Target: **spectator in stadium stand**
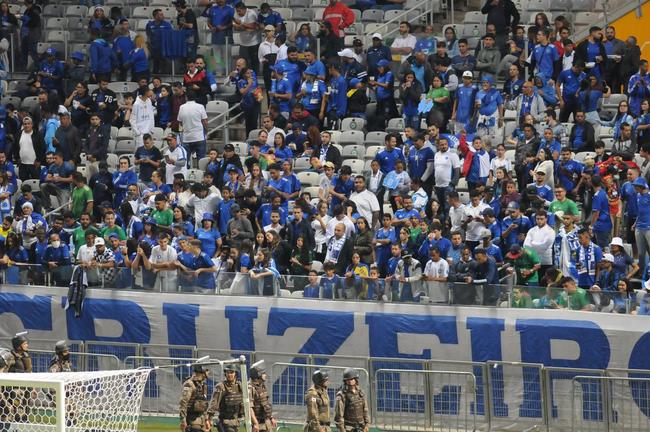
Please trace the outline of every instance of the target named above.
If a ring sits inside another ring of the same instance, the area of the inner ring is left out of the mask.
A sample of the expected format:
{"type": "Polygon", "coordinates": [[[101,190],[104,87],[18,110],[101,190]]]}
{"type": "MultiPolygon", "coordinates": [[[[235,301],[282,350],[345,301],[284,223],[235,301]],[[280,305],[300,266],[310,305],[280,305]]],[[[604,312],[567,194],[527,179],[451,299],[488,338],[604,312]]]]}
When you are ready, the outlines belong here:
{"type": "Polygon", "coordinates": [[[82,136],[84,136],[88,129],[89,111],[91,108],[93,102],[88,92],[88,84],[82,81],[77,83],[74,90],[67,98],[64,103],[65,107],[70,111],[72,123],[79,131],[82,136]]]}
{"type": "MultiPolygon", "coordinates": [[[[320,73],[319,68],[315,65],[310,65],[304,72],[305,78],[300,87],[300,90],[296,97],[302,104],[308,113],[319,121],[317,123],[305,124],[301,122],[302,130],[307,130],[312,125],[319,125],[325,116],[326,106],[326,101],[325,96],[327,89],[325,84],[321,79],[316,76],[320,73]]],[[[324,66],[323,73],[324,75],[324,66]]]]}
{"type": "Polygon", "coordinates": [[[577,282],[578,286],[585,289],[590,289],[596,282],[599,270],[599,265],[603,256],[602,248],[591,241],[591,234],[589,228],[582,228],[577,231],[578,237],[578,247],[576,251],[572,251],[570,255],[571,262],[574,269],[575,273],[571,275],[577,282]]]}
{"type": "Polygon", "coordinates": [[[71,122],[70,113],[66,110],[61,110],[59,113],[60,125],[56,130],[53,140],[53,144],[56,150],[63,153],[65,161],[74,161],[76,165],[80,161],[81,145],[81,138],[77,129],[71,122]]]}
{"type": "Polygon", "coordinates": [[[354,53],[355,57],[356,60],[361,64],[365,66],[367,66],[367,59],[365,51],[363,45],[363,41],[360,39],[355,37],[352,44],[352,49],[354,53]]]}
{"type": "Polygon", "coordinates": [[[506,73],[507,76],[512,65],[518,66],[520,57],[524,51],[525,42],[525,29],[518,25],[514,31],[513,38],[508,40],[505,47],[505,51],[498,68],[498,74],[506,73]]]}
{"type": "Polygon", "coordinates": [[[26,68],[28,61],[28,56],[31,56],[33,63],[38,65],[39,57],[37,50],[37,45],[41,40],[41,23],[40,8],[34,5],[34,0],[25,0],[25,9],[21,16],[20,43],[22,59],[22,63],[26,68]]]}
{"type": "Polygon", "coordinates": [[[572,145],[572,150],[575,152],[594,151],[595,143],[595,134],[594,127],[590,123],[586,121],[586,116],[584,111],[579,110],[574,113],[574,124],[569,137],[569,141],[572,145]]]}
{"type": "Polygon", "coordinates": [[[339,38],[342,44],[345,34],[345,30],[355,22],[355,16],[352,10],[348,6],[337,0],[329,0],[329,4],[323,12],[323,21],[331,23],[333,33],[339,38]]]}
{"type": "Polygon", "coordinates": [[[641,104],[643,100],[650,99],[650,76],[648,73],[648,61],[644,59],[639,62],[638,72],[630,77],[627,86],[627,90],[629,97],[629,108],[631,113],[635,116],[642,114],[641,109],[641,104]]]}
{"type": "Polygon", "coordinates": [[[118,22],[118,26],[115,27],[115,37],[113,41],[112,49],[116,57],[118,73],[117,78],[120,81],[125,81],[127,77],[129,57],[131,52],[135,47],[133,41],[136,35],[132,33],[128,26],[129,21],[125,18],[120,18],[118,22]]]}
{"type": "Polygon", "coordinates": [[[390,49],[392,54],[395,55],[401,56],[401,61],[404,63],[414,50],[417,40],[415,36],[411,32],[411,24],[405,20],[399,23],[399,34],[395,38],[390,49]]]}
{"type": "Polygon", "coordinates": [[[93,28],[90,32],[92,41],[89,48],[91,81],[98,84],[103,78],[110,81],[112,71],[118,66],[115,55],[110,45],[106,40],[102,38],[98,30],[93,28]]]}
{"type": "Polygon", "coordinates": [[[291,89],[294,94],[298,92],[302,78],[302,72],[304,71],[305,67],[304,63],[298,61],[298,52],[296,47],[292,46],[287,48],[287,59],[278,61],[275,65],[281,65],[285,75],[291,85],[291,89]]]}
{"type": "Polygon", "coordinates": [[[603,79],[607,81],[613,93],[617,94],[621,93],[621,61],[626,49],[625,43],[621,40],[616,38],[616,28],[610,25],[605,28],[605,40],[603,44],[608,58],[605,68],[603,79]]]}
{"type": "Polygon", "coordinates": [[[54,91],[58,93],[62,92],[62,80],[65,74],[63,62],[58,61],[56,57],[57,55],[57,50],[51,46],[45,53],[45,59],[40,62],[37,74],[36,75],[36,79],[40,81],[42,88],[49,92],[54,91]]]}
{"type": "Polygon", "coordinates": [[[163,69],[166,69],[167,61],[163,55],[162,50],[162,35],[163,31],[169,30],[173,29],[170,23],[165,20],[163,9],[155,8],[152,13],[153,20],[150,20],[147,24],[145,29],[149,46],[149,51],[153,60],[153,73],[158,74],[163,73],[163,69]]]}
{"type": "Polygon", "coordinates": [[[192,58],[196,56],[196,52],[199,41],[198,26],[196,16],[193,10],[187,7],[187,4],[185,0],[177,0],[172,2],[176,9],[177,13],[176,23],[179,30],[184,30],[186,35],[186,42],[188,46],[187,53],[187,58],[192,58]]]}
{"type": "Polygon", "coordinates": [[[144,134],[151,134],[155,125],[155,116],[153,104],[152,102],[153,92],[148,86],[142,86],[138,91],[138,96],[134,102],[130,122],[136,146],[139,146],[143,144],[143,138],[144,134]]]}
{"type": "Polygon", "coordinates": [[[246,59],[249,66],[254,70],[259,70],[259,64],[257,55],[260,43],[260,34],[258,30],[258,16],[255,10],[249,8],[241,1],[235,4],[235,14],[233,17],[233,28],[235,32],[239,33],[240,39],[240,55],[246,59]]]}
{"type": "Polygon", "coordinates": [[[343,39],[338,37],[338,33],[334,31],[330,22],[324,21],[319,23],[319,31],[317,36],[320,41],[321,51],[321,60],[325,62],[330,62],[337,59],[337,53],[344,48],[343,39]]]}
{"type": "Polygon", "coordinates": [[[31,117],[24,117],[22,124],[22,129],[16,135],[13,141],[19,144],[13,147],[13,160],[18,162],[19,172],[19,176],[22,181],[39,178],[39,171],[41,164],[45,164],[45,156],[46,148],[44,140],[38,131],[34,129],[31,117]]]}
{"type": "Polygon", "coordinates": [[[621,64],[621,80],[624,87],[622,91],[627,92],[629,80],[634,74],[638,72],[641,58],[640,48],[637,43],[637,38],[634,36],[630,36],[625,40],[626,47],[621,64]]]}
{"type": "Polygon", "coordinates": [[[259,64],[262,64],[262,75],[264,80],[265,88],[270,90],[271,86],[271,68],[275,63],[275,62],[279,48],[275,43],[275,27],[269,23],[263,29],[263,39],[260,44],[257,55],[259,64]]]}
{"type": "Polygon", "coordinates": [[[105,78],[101,78],[99,82],[99,87],[91,92],[91,98],[93,102],[91,109],[100,114],[104,123],[111,124],[115,116],[115,113],[117,109],[117,95],[112,90],[108,88],[109,81],[105,78]]]}
{"type": "Polygon", "coordinates": [[[495,45],[495,37],[492,33],[488,33],[483,38],[483,44],[476,57],[476,63],[475,70],[480,71],[482,76],[484,73],[495,75],[498,71],[498,67],[501,60],[501,54],[499,50],[495,45]]]}
{"type": "Polygon", "coordinates": [[[86,165],[88,169],[88,173],[91,177],[99,170],[98,162],[105,161],[107,156],[110,137],[110,124],[103,124],[98,113],[94,113],[90,118],[90,127],[88,130],[84,148],[87,160],[86,165]]]}
{"type": "Polygon", "coordinates": [[[574,59],[575,62],[581,62],[585,64],[587,69],[587,74],[595,76],[600,79],[603,75],[608,62],[607,53],[604,45],[602,42],[603,37],[602,30],[599,26],[593,26],[589,28],[589,36],[578,45],[575,50],[574,59]]]}
{"type": "Polygon", "coordinates": [[[182,174],[184,178],[187,176],[187,162],[188,156],[186,151],[183,147],[178,145],[177,135],[172,132],[167,135],[163,140],[168,141],[168,148],[164,151],[163,156],[165,164],[165,171],[166,183],[171,186],[174,182],[174,176],[177,174],[182,174]]]}
{"type": "Polygon", "coordinates": [[[207,114],[204,105],[197,103],[198,95],[197,91],[192,89],[187,91],[187,102],[179,108],[178,117],[179,126],[182,128],[182,142],[187,154],[187,161],[189,166],[192,154],[196,153],[198,160],[206,156],[206,133],[208,125],[207,114]]]}
{"type": "Polygon", "coordinates": [[[187,70],[183,77],[184,84],[188,92],[188,100],[189,98],[189,90],[194,91],[196,102],[204,106],[207,104],[208,96],[211,91],[209,82],[205,70],[199,70],[196,66],[195,59],[191,59],[186,62],[187,70]]]}
{"type": "Polygon", "coordinates": [[[581,83],[586,79],[586,75],[583,70],[585,65],[581,63],[574,63],[572,67],[568,70],[562,71],[557,78],[556,87],[556,92],[559,102],[560,110],[559,121],[564,122],[568,121],[569,116],[578,109],[578,93],[580,90],[581,83]]]}
{"type": "Polygon", "coordinates": [[[460,75],[467,71],[474,71],[476,64],[476,58],[469,50],[468,40],[463,38],[458,40],[458,54],[451,58],[451,66],[455,71],[457,75],[460,75]]]}
{"type": "Polygon", "coordinates": [[[268,3],[261,3],[258,18],[259,25],[264,28],[269,25],[273,26],[275,30],[280,31],[284,31],[284,20],[279,12],[273,10],[268,3]]]}
{"type": "Polygon", "coordinates": [[[68,203],[70,196],[70,185],[73,181],[74,166],[64,160],[62,151],[54,154],[54,163],[50,165],[44,182],[42,182],[40,187],[43,198],[43,204],[47,210],[53,208],[50,198],[51,195],[55,195],[60,206],[68,203]]]}
{"type": "Polygon", "coordinates": [[[103,6],[96,6],[93,13],[93,16],[90,18],[88,26],[88,31],[97,30],[102,38],[106,40],[110,40],[113,34],[113,24],[111,20],[105,15],[105,11],[103,6]]]}
{"type": "Polygon", "coordinates": [[[145,39],[142,35],[135,36],[133,49],[129,53],[127,63],[125,66],[130,67],[131,71],[132,80],[138,82],[142,80],[149,81],[150,74],[149,65],[149,58],[150,52],[147,46],[145,39]]]}
{"type": "Polygon", "coordinates": [[[520,15],[516,5],[510,0],[487,0],[481,10],[482,14],[487,15],[486,20],[486,24],[493,24],[496,30],[496,46],[500,49],[505,45],[510,33],[515,31],[515,28],[519,25],[520,15]]]}
{"type": "Polygon", "coordinates": [[[535,87],[532,81],[525,81],[522,86],[522,92],[513,100],[508,101],[505,108],[509,110],[515,110],[517,113],[517,117],[521,122],[526,114],[531,114],[537,122],[541,122],[544,118],[546,109],[546,105],[543,98],[535,91],[535,87]]]}
{"type": "Polygon", "coordinates": [[[392,56],[390,48],[384,45],[383,44],[383,36],[379,33],[374,33],[371,38],[372,40],[372,46],[367,49],[366,53],[368,74],[375,77],[379,75],[379,63],[382,59],[392,63],[392,56]]]}
{"type": "Polygon", "coordinates": [[[335,128],[339,120],[343,119],[347,112],[347,96],[348,86],[347,81],[342,72],[340,64],[330,63],[328,67],[328,70],[330,77],[328,84],[328,93],[326,94],[327,102],[327,121],[326,126],[330,128],[335,128]]]}
{"type": "MultiPolygon", "coordinates": [[[[537,46],[536,44],[531,54],[531,72],[535,72],[532,75],[540,73],[544,74],[544,76],[553,78],[557,77],[556,68],[558,73],[560,69],[555,66],[560,59],[560,55],[555,45],[550,43],[549,38],[549,30],[545,29],[538,29],[536,36],[537,46]]],[[[580,59],[576,58],[576,62],[580,59]]]]}
{"type": "Polygon", "coordinates": [[[473,77],[473,73],[467,69],[466,71],[462,73],[462,84],[457,89],[455,95],[451,118],[451,121],[456,123],[455,128],[465,130],[469,129],[470,124],[475,103],[475,97],[476,87],[472,84],[473,77]]]}

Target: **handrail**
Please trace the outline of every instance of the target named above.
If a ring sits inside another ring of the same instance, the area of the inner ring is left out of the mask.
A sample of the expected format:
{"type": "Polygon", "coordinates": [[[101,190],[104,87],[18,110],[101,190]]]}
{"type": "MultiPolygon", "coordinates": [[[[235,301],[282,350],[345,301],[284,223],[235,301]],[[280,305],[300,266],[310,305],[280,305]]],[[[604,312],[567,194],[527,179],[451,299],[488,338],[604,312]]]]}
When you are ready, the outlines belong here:
{"type": "MultiPolygon", "coordinates": [[[[431,0],[422,0],[421,2],[409,9],[404,10],[399,14],[392,19],[384,23],[380,26],[376,28],[373,32],[378,32],[382,29],[386,28],[387,30],[389,24],[402,21],[404,17],[408,17],[408,14],[415,10],[419,10],[420,6],[425,6],[425,12],[421,13],[411,20],[406,19],[410,22],[421,17],[422,15],[426,15],[432,8],[428,9],[428,3],[431,3],[431,0]]],[[[389,36],[390,34],[394,33],[397,29],[388,32],[383,34],[383,37],[389,36]]],[[[366,36],[368,35],[366,32],[366,36]]]]}

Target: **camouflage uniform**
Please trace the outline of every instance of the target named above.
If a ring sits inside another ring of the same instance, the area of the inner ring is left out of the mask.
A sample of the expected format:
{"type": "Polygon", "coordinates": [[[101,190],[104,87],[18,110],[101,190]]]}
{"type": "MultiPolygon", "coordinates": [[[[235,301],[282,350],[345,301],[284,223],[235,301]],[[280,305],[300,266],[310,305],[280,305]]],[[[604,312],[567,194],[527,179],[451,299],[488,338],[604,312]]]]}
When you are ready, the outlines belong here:
{"type": "Polygon", "coordinates": [[[50,364],[49,373],[53,373],[72,372],[72,364],[70,360],[64,360],[58,356],[54,356],[51,360],[50,364]]]}
{"type": "Polygon", "coordinates": [[[217,427],[220,432],[238,432],[240,422],[239,419],[244,415],[242,382],[236,380],[232,382],[224,380],[215,387],[210,405],[207,412],[208,419],[212,419],[218,411],[218,420],[217,427]]]}
{"type": "Polygon", "coordinates": [[[310,387],[305,396],[305,400],[307,408],[307,414],[306,423],[304,428],[304,432],[328,432],[330,424],[330,400],[326,388],[314,385],[315,386],[310,387]]]}
{"type": "MultiPolygon", "coordinates": [[[[9,402],[8,395],[9,397],[8,391],[4,388],[0,386],[0,431],[9,430],[10,424],[4,422],[13,420],[15,412],[14,406],[9,402]]],[[[10,351],[6,349],[2,349],[0,352],[0,373],[7,373],[14,362],[14,357],[10,351]]]]}
{"type": "Polygon", "coordinates": [[[11,352],[14,357],[15,362],[13,366],[10,367],[8,372],[13,373],[32,373],[32,361],[30,356],[28,352],[24,351],[20,351],[12,350],[11,352]]]}
{"type": "Polygon", "coordinates": [[[200,432],[204,431],[206,420],[207,422],[208,396],[207,380],[193,376],[184,382],[180,403],[179,414],[181,423],[187,423],[186,432],[200,432]]]}
{"type": "Polygon", "coordinates": [[[339,432],[363,432],[369,424],[369,418],[367,402],[363,393],[358,387],[345,386],[336,393],[335,414],[335,422],[339,432]]]}
{"type": "Polygon", "coordinates": [[[260,379],[252,381],[249,387],[250,391],[249,390],[253,410],[256,418],[259,424],[259,431],[272,431],[272,424],[273,414],[268,391],[263,380],[260,379]]]}

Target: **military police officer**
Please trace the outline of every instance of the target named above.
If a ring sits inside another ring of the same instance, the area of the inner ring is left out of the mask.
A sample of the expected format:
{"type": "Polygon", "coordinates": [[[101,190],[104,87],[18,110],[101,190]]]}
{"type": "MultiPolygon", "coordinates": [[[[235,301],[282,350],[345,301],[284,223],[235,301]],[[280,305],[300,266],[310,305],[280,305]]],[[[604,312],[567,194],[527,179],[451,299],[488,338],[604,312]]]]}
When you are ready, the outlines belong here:
{"type": "Polygon", "coordinates": [[[191,377],[184,382],[180,403],[179,415],[180,417],[180,427],[183,432],[204,432],[210,430],[207,428],[208,390],[207,384],[208,374],[208,369],[204,366],[196,363],[193,367],[193,373],[191,377]]]}
{"type": "Polygon", "coordinates": [[[307,412],[306,423],[304,428],[304,432],[329,432],[330,422],[330,402],[327,390],[329,383],[329,376],[327,371],[318,369],[312,375],[313,386],[310,387],[305,396],[305,400],[307,408],[307,412]]]}
{"type": "Polygon", "coordinates": [[[28,351],[29,345],[27,338],[25,336],[28,332],[23,332],[15,335],[11,342],[13,348],[11,352],[15,360],[13,365],[9,368],[9,372],[14,373],[32,373],[32,361],[28,351]]]}
{"type": "Polygon", "coordinates": [[[250,377],[251,381],[250,390],[250,395],[252,403],[252,408],[259,425],[259,430],[270,432],[272,428],[277,427],[277,423],[273,415],[269,395],[265,383],[267,376],[264,364],[264,359],[253,364],[250,369],[250,377]]]}
{"type": "MultiPolygon", "coordinates": [[[[225,380],[221,382],[215,387],[207,413],[207,429],[211,429],[213,416],[218,413],[218,420],[217,427],[220,432],[238,432],[240,422],[240,418],[244,416],[243,391],[241,382],[236,379],[236,366],[231,363],[224,366],[225,380]]],[[[258,425],[252,409],[251,410],[252,427],[254,431],[258,431],[258,425]]]]}
{"type": "MultiPolygon", "coordinates": [[[[12,404],[8,402],[7,394],[3,388],[0,388],[0,431],[9,430],[10,425],[4,422],[13,420],[14,408],[12,404]]],[[[6,373],[14,365],[15,360],[10,350],[4,348],[0,350],[0,373],[6,373]]]]}
{"type": "Polygon", "coordinates": [[[335,422],[339,432],[367,432],[369,423],[370,423],[367,403],[365,397],[358,384],[359,376],[358,371],[352,368],[346,368],[343,377],[344,386],[336,393],[335,414],[335,422]]]}
{"type": "Polygon", "coordinates": [[[52,373],[68,372],[72,372],[72,364],[70,360],[70,353],[69,348],[65,340],[59,340],[55,345],[55,354],[50,361],[50,365],[49,372],[52,373]]]}

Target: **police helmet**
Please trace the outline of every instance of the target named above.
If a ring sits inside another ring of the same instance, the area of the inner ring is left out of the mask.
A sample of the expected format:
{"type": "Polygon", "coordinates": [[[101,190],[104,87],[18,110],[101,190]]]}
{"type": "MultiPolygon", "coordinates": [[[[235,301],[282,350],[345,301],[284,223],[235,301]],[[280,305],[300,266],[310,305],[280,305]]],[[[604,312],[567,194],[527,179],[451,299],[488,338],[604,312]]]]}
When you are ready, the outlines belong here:
{"type": "Polygon", "coordinates": [[[14,350],[18,350],[24,342],[27,342],[28,340],[25,335],[27,334],[27,332],[23,332],[15,335],[16,336],[12,338],[12,345],[14,350]]]}
{"type": "Polygon", "coordinates": [[[209,371],[209,369],[204,365],[200,363],[194,363],[192,367],[192,371],[195,373],[203,373],[207,374],[209,371]]]}
{"type": "Polygon", "coordinates": [[[329,379],[329,375],[327,371],[325,370],[317,369],[312,375],[312,381],[317,385],[323,385],[323,383],[329,379]]]}
{"type": "Polygon", "coordinates": [[[343,376],[343,380],[345,381],[353,379],[357,379],[359,378],[359,374],[357,370],[353,368],[346,368],[344,371],[343,376]]]}
{"type": "Polygon", "coordinates": [[[0,349],[0,368],[10,367],[14,365],[15,361],[15,357],[11,354],[10,350],[3,348],[4,349],[0,349]]]}
{"type": "Polygon", "coordinates": [[[237,369],[236,365],[232,363],[227,363],[229,364],[225,364],[223,368],[225,372],[231,371],[236,373],[237,369]]]}
{"type": "Polygon", "coordinates": [[[55,345],[55,352],[57,355],[61,355],[65,352],[70,350],[65,340],[59,340],[55,345]]]}
{"type": "Polygon", "coordinates": [[[250,378],[253,379],[261,379],[262,375],[267,372],[266,371],[264,360],[260,360],[252,365],[250,369],[250,378]]]}

